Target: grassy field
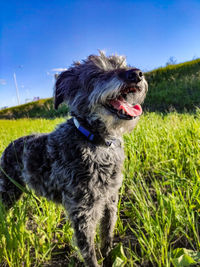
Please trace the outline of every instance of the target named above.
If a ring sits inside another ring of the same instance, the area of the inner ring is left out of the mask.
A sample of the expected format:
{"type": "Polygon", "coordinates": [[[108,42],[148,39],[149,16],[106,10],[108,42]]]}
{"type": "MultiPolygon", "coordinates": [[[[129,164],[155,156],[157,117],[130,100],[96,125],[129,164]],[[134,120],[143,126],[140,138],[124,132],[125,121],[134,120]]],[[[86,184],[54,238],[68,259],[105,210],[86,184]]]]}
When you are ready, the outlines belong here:
{"type": "MultiPolygon", "coordinates": [[[[177,266],[196,266],[200,259],[200,241],[199,237],[200,219],[200,112],[195,114],[182,114],[172,113],[165,115],[154,113],[147,113],[143,115],[137,127],[131,134],[124,136],[126,159],[124,165],[124,182],[120,192],[120,199],[118,207],[118,219],[115,230],[115,247],[112,252],[114,266],[157,266],[162,267],[177,266]]],[[[63,266],[64,262],[68,266],[82,266],[78,262],[78,252],[73,240],[73,231],[68,220],[66,220],[63,208],[36,196],[31,192],[25,193],[23,197],[7,215],[1,205],[0,212],[0,266],[20,267],[25,266],[63,266]]],[[[0,154],[11,141],[21,136],[35,132],[48,132],[64,119],[47,120],[43,119],[22,119],[18,120],[0,120],[0,154]]],[[[99,243],[99,235],[96,239],[97,251],[99,243]]]]}

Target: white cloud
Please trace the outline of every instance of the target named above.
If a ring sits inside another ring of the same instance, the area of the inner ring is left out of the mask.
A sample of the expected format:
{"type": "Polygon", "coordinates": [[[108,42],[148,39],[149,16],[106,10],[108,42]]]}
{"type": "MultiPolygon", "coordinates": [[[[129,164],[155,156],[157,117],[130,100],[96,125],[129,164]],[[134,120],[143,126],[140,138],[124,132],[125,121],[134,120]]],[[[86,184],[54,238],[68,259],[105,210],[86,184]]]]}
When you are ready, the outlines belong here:
{"type": "Polygon", "coordinates": [[[54,72],[60,72],[68,70],[65,68],[54,68],[50,70],[54,72]]]}
{"type": "Polygon", "coordinates": [[[4,79],[0,79],[0,85],[6,85],[6,80],[4,79]]]}

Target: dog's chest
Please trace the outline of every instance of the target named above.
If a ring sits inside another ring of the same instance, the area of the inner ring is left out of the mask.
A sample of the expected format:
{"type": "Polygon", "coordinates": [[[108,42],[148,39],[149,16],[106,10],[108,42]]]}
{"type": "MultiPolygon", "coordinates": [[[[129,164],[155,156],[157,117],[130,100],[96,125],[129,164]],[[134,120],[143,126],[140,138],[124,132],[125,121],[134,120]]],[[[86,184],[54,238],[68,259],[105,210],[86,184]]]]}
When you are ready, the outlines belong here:
{"type": "Polygon", "coordinates": [[[96,145],[82,137],[80,134],[74,135],[76,134],[69,133],[64,135],[59,138],[60,141],[58,149],[57,141],[52,134],[49,144],[48,151],[52,158],[53,165],[52,166],[52,176],[56,177],[56,182],[59,188],[60,184],[65,186],[66,190],[72,192],[79,194],[84,194],[87,192],[95,192],[95,195],[101,195],[113,189],[115,191],[120,187],[122,180],[121,172],[124,156],[123,147],[118,143],[110,145],[96,145]]]}
{"type": "Polygon", "coordinates": [[[92,181],[97,185],[97,184],[101,184],[103,186],[107,187],[107,186],[116,184],[118,179],[119,179],[119,174],[121,173],[122,163],[123,165],[124,154],[123,149],[119,146],[112,145],[108,147],[104,146],[88,147],[84,149],[81,149],[81,165],[85,171],[89,176],[88,179],[92,181]]]}

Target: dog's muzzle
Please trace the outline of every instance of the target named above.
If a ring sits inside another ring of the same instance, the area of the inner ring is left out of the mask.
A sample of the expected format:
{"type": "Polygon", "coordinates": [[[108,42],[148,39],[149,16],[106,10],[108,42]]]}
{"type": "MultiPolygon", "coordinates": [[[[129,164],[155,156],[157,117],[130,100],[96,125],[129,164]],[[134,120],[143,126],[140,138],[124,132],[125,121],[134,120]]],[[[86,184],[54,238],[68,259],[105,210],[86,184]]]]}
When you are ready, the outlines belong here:
{"type": "Polygon", "coordinates": [[[144,76],[141,70],[139,69],[133,68],[135,69],[123,70],[118,73],[118,77],[123,81],[124,85],[120,91],[119,95],[115,98],[108,101],[106,105],[106,108],[111,112],[115,114],[121,119],[130,120],[139,116],[142,114],[142,109],[141,105],[140,105],[142,101],[138,101],[138,97],[137,96],[143,92],[141,91],[145,92],[145,86],[143,82],[144,80],[144,76]]]}

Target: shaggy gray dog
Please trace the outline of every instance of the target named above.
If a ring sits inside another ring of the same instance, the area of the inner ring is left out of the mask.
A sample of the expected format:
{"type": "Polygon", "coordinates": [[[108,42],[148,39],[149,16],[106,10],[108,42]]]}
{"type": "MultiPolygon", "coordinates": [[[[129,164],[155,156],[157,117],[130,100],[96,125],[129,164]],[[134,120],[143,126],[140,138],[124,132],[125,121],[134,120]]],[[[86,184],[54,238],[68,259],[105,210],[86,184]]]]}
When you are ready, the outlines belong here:
{"type": "Polygon", "coordinates": [[[73,225],[78,246],[85,261],[86,266],[94,267],[99,266],[96,258],[94,241],[96,226],[100,222],[102,248],[102,257],[107,257],[112,246],[113,231],[115,224],[118,199],[118,191],[122,183],[122,176],[121,171],[124,159],[122,134],[131,131],[137,123],[142,112],[141,104],[144,100],[147,90],[147,83],[142,72],[138,69],[127,66],[125,58],[121,56],[107,56],[101,51],[99,56],[92,55],[82,62],[76,62],[69,69],[58,76],[55,87],[55,109],[64,101],[69,105],[72,117],[66,123],[62,124],[52,133],[26,136],[13,141],[5,150],[1,159],[0,186],[0,196],[6,207],[11,207],[20,196],[22,192],[13,180],[22,186],[27,185],[38,194],[63,205],[66,209],[73,225]]]}

